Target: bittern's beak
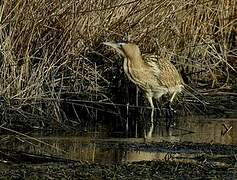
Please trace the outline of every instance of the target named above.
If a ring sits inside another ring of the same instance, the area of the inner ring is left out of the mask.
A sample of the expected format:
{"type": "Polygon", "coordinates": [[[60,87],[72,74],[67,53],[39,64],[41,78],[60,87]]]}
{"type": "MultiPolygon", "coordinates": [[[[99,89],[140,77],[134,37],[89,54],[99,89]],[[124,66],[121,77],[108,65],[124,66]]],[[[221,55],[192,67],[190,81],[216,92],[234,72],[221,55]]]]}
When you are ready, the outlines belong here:
{"type": "Polygon", "coordinates": [[[117,43],[107,42],[103,42],[103,44],[109,46],[113,48],[120,54],[124,56],[124,51],[123,53],[122,47],[124,43],[117,43]]]}

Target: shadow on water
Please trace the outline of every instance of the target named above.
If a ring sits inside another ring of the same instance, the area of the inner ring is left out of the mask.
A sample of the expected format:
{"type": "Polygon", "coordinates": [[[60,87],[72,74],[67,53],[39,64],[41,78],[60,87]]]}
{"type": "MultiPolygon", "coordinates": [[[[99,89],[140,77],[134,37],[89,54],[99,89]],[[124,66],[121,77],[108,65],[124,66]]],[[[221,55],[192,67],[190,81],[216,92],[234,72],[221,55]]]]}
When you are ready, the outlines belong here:
{"type": "MultiPolygon", "coordinates": [[[[104,127],[100,124],[95,130],[86,132],[80,135],[76,134],[45,135],[40,133],[31,135],[40,141],[36,141],[31,139],[14,136],[14,139],[8,140],[13,136],[1,136],[1,148],[11,149],[38,154],[52,154],[57,156],[74,160],[79,160],[91,162],[96,162],[106,164],[111,163],[128,162],[148,160],[163,160],[167,159],[167,155],[172,154],[172,158],[173,158],[179,161],[192,161],[196,153],[201,153],[197,150],[188,148],[179,150],[174,150],[167,147],[149,146],[145,143],[143,138],[138,138],[132,137],[126,138],[119,136],[123,132],[114,132],[112,133],[109,131],[110,127],[104,127]],[[38,142],[43,141],[44,143],[38,142]]],[[[237,134],[235,133],[237,130],[237,119],[209,119],[202,117],[186,117],[178,119],[175,126],[168,129],[166,128],[165,124],[159,123],[155,128],[153,138],[149,140],[149,143],[171,142],[186,143],[184,142],[195,143],[204,143],[230,145],[237,145],[237,134]]]]}

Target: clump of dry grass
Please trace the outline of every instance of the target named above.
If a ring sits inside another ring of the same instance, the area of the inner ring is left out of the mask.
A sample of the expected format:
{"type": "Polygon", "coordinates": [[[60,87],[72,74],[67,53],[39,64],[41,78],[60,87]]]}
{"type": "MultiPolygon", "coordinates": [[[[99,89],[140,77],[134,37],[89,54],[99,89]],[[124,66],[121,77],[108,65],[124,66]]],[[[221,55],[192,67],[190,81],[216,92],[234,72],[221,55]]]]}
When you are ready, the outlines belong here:
{"type": "Polygon", "coordinates": [[[1,46],[0,57],[0,92],[8,106],[18,110],[29,106],[30,112],[41,115],[49,113],[58,120],[62,119],[61,115],[60,98],[72,95],[89,100],[103,100],[107,99],[106,89],[111,81],[110,75],[114,68],[113,59],[102,57],[109,54],[100,43],[104,41],[130,41],[138,44],[144,52],[159,53],[164,50],[176,63],[189,83],[200,85],[207,85],[211,83],[212,87],[225,87],[229,85],[235,72],[237,57],[237,36],[236,31],[237,23],[235,18],[237,5],[235,0],[225,1],[201,1],[189,0],[176,1],[146,0],[142,1],[124,0],[117,1],[105,0],[76,1],[72,0],[61,1],[35,0],[30,1],[20,0],[3,0],[0,4],[0,41],[1,46]],[[53,99],[53,101],[45,101],[45,99],[53,99]]]}

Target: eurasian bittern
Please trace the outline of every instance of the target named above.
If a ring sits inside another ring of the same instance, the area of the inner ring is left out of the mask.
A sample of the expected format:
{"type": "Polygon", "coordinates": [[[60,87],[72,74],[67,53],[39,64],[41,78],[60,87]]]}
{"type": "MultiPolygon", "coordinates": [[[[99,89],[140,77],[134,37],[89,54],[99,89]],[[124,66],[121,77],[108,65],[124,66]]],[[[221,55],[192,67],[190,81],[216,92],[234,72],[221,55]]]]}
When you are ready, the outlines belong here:
{"type": "Polygon", "coordinates": [[[184,82],[182,78],[175,67],[170,61],[170,60],[166,58],[162,58],[158,59],[156,55],[142,55],[137,45],[129,43],[116,43],[106,42],[102,44],[104,44],[112,47],[120,54],[124,57],[124,61],[123,66],[125,72],[129,79],[130,80],[143,90],[151,106],[151,124],[150,129],[146,137],[151,137],[154,127],[153,123],[154,109],[153,98],[158,100],[162,95],[166,94],[170,94],[171,96],[170,102],[172,102],[176,94],[182,90],[184,82]]]}

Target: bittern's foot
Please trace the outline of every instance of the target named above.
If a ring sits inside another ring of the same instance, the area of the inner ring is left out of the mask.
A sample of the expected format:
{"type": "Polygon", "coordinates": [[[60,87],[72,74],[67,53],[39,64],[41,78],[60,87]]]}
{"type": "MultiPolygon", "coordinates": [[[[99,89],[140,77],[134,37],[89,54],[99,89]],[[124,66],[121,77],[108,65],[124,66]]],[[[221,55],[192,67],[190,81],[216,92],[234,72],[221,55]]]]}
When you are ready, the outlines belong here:
{"type": "Polygon", "coordinates": [[[176,113],[176,112],[171,106],[170,102],[169,102],[165,104],[165,117],[171,119],[169,118],[174,118],[176,113]]]}
{"type": "Polygon", "coordinates": [[[165,106],[165,115],[166,121],[168,126],[170,127],[175,125],[174,119],[176,114],[176,112],[171,106],[170,102],[168,102],[165,106]]]}
{"type": "Polygon", "coordinates": [[[151,128],[147,134],[146,138],[151,139],[152,138],[153,128],[151,131],[151,128]]]}
{"type": "Polygon", "coordinates": [[[162,115],[162,111],[159,106],[158,108],[157,106],[156,110],[156,114],[159,119],[162,115]]]}
{"type": "Polygon", "coordinates": [[[148,133],[145,127],[143,133],[144,133],[143,136],[144,134],[143,139],[144,137],[144,141],[145,143],[147,139],[148,140],[152,138],[152,135],[154,130],[154,126],[152,123],[150,127],[149,126],[149,130],[148,133]]]}

